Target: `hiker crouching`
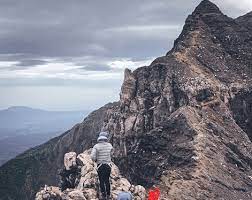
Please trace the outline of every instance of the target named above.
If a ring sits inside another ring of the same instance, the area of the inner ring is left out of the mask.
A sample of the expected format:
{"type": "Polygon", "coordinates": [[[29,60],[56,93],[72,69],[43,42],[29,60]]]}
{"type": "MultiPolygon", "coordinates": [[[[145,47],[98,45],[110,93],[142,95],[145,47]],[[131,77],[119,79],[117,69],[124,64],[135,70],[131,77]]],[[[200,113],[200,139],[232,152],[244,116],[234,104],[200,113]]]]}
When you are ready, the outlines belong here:
{"type": "Polygon", "coordinates": [[[100,189],[102,196],[103,200],[104,198],[105,200],[110,198],[110,181],[109,181],[111,170],[111,156],[113,148],[113,147],[108,141],[108,133],[106,132],[101,132],[97,140],[98,143],[95,145],[94,146],[91,153],[91,157],[93,161],[97,163],[97,168],[100,185],[100,189]]]}

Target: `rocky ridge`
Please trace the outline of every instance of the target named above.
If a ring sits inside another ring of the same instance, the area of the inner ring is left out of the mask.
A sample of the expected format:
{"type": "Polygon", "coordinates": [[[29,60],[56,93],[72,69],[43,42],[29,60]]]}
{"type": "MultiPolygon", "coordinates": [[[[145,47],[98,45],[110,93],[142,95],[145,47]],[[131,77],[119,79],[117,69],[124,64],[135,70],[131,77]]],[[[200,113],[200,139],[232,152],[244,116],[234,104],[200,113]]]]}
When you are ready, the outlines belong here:
{"type": "MultiPolygon", "coordinates": [[[[120,109],[110,109],[103,128],[110,132],[112,141],[117,153],[116,163],[125,175],[132,181],[149,187],[154,184],[159,186],[162,190],[162,199],[252,199],[252,176],[251,111],[252,51],[251,30],[240,23],[241,19],[232,19],[223,14],[216,5],[207,0],[203,0],[187,19],[181,34],[175,42],[173,49],[164,56],[153,61],[151,65],[139,68],[132,72],[126,68],[120,98],[120,109]]],[[[251,14],[241,18],[247,20],[251,14]]]]}
{"type": "MultiPolygon", "coordinates": [[[[46,186],[40,191],[36,195],[36,200],[93,200],[98,200],[100,196],[99,191],[97,168],[96,164],[92,161],[90,155],[91,149],[82,153],[77,156],[75,152],[70,152],[65,154],[64,159],[64,168],[61,172],[61,177],[60,188],[52,186],[46,186]],[[63,170],[65,173],[62,173],[63,170]],[[66,172],[72,171],[69,173],[66,172]],[[64,186],[67,185],[67,187],[64,186]]],[[[111,180],[111,193],[112,199],[116,199],[118,194],[123,191],[131,192],[135,200],[141,200],[146,198],[146,193],[145,188],[139,185],[134,186],[130,184],[128,180],[122,177],[117,166],[112,163],[111,180]]]]}

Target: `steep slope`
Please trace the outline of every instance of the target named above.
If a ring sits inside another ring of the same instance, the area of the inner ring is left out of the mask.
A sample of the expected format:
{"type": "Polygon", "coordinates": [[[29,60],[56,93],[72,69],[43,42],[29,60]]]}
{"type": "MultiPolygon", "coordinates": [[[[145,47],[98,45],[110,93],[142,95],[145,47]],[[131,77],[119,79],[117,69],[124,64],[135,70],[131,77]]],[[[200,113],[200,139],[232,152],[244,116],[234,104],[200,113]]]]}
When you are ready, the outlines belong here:
{"type": "Polygon", "coordinates": [[[181,34],[175,42],[173,49],[168,52],[166,56],[158,58],[149,66],[139,68],[133,72],[126,70],[121,92],[120,111],[113,110],[108,113],[108,119],[104,127],[112,133],[113,144],[117,150],[117,164],[127,177],[135,183],[147,186],[158,185],[162,190],[163,199],[251,199],[252,181],[251,107],[252,77],[251,69],[252,55],[252,36],[250,30],[241,23],[222,14],[218,7],[209,1],[204,0],[187,19],[181,34]]]}
{"type": "Polygon", "coordinates": [[[97,136],[102,126],[106,112],[111,107],[116,107],[117,103],[111,103],[93,112],[81,123],[75,125],[72,129],[40,146],[31,149],[4,164],[0,169],[0,200],[14,199],[16,200],[33,199],[40,187],[46,184],[57,185],[58,182],[57,177],[57,170],[61,168],[65,152],[74,151],[79,153],[86,149],[90,148],[96,141],[97,136]]]}

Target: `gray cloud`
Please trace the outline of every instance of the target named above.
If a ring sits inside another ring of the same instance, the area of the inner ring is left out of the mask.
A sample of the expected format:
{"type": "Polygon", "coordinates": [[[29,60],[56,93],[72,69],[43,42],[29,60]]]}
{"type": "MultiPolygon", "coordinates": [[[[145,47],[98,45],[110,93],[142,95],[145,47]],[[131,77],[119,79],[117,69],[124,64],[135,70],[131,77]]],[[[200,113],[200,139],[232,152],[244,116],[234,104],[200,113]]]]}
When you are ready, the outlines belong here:
{"type": "Polygon", "coordinates": [[[18,86],[21,87],[30,87],[43,86],[52,87],[54,86],[69,87],[86,88],[93,89],[94,91],[98,88],[101,89],[108,88],[106,89],[113,88],[113,90],[119,91],[120,87],[113,87],[116,86],[120,86],[122,82],[122,79],[112,79],[104,81],[105,80],[87,80],[83,79],[73,80],[66,81],[65,79],[55,78],[29,78],[31,79],[21,78],[17,79],[13,78],[4,78],[0,79],[0,87],[9,88],[18,86]]]}
{"type": "MultiPolygon", "coordinates": [[[[0,59],[7,55],[7,60],[12,54],[14,58],[17,55],[30,56],[29,60],[47,58],[53,58],[64,59],[67,57],[77,57],[91,55],[98,57],[129,57],[142,59],[146,57],[163,55],[172,47],[173,41],[178,36],[187,15],[191,13],[200,0],[196,0],[184,1],[185,0],[171,1],[161,0],[157,1],[147,0],[143,1],[135,0],[130,1],[116,0],[103,1],[97,0],[74,0],[76,1],[57,0],[53,1],[49,0],[28,0],[24,1],[12,0],[1,0],[0,3],[0,59]]],[[[233,4],[228,3],[227,6],[230,14],[240,12],[240,9],[230,8],[233,4]]],[[[232,0],[219,1],[215,1],[223,7],[225,1],[229,2],[232,0]]]]}
{"type": "Polygon", "coordinates": [[[15,54],[32,55],[36,57],[56,58],[75,57],[90,55],[113,57],[145,57],[163,54],[170,48],[173,40],[175,39],[181,28],[176,31],[172,30],[165,33],[161,30],[150,29],[155,25],[182,25],[187,14],[186,10],[192,10],[198,1],[193,0],[186,6],[181,6],[183,1],[179,0],[177,4],[169,1],[157,1],[146,0],[144,3],[137,0],[132,0],[130,3],[125,1],[111,0],[108,2],[96,0],[88,1],[77,0],[75,1],[26,0],[24,3],[17,0],[2,1],[0,3],[0,31],[0,54],[15,54]],[[116,31],[115,27],[126,27],[124,31],[116,31]],[[139,27],[139,30],[127,30],[127,27],[139,27]],[[107,37],[100,37],[104,34],[107,37]],[[108,34],[107,30],[112,30],[108,34]],[[144,48],[145,54],[142,53],[144,48]],[[146,28],[141,30],[141,27],[146,28]],[[166,40],[166,45],[163,44],[166,40]]]}
{"type": "Polygon", "coordinates": [[[105,65],[91,65],[87,66],[80,68],[87,71],[110,71],[113,69],[109,66],[105,65]]]}
{"type": "MultiPolygon", "coordinates": [[[[96,87],[97,92],[108,80],[98,80],[94,81],[86,80],[67,80],[57,77],[53,77],[56,73],[67,77],[68,73],[76,69],[65,69],[60,73],[58,67],[52,65],[56,63],[63,67],[74,65],[81,68],[80,73],[88,76],[89,71],[96,73],[110,73],[115,69],[108,65],[111,61],[120,60],[128,58],[137,63],[155,57],[164,55],[172,48],[173,42],[177,37],[181,31],[186,18],[194,9],[199,4],[200,0],[179,0],[175,1],[165,0],[132,0],[128,1],[122,0],[76,0],[72,1],[66,0],[27,0],[23,1],[17,0],[0,0],[0,68],[1,72],[0,87],[17,86],[21,85],[23,88],[35,86],[58,86],[65,85],[73,87],[89,86],[96,87]],[[48,73],[45,73],[41,68],[36,71],[37,76],[41,74],[45,77],[41,78],[33,78],[33,71],[24,72],[19,69],[36,69],[39,64],[48,69],[48,73]],[[29,78],[16,78],[14,73],[28,74],[29,78]],[[15,63],[8,66],[3,66],[7,61],[15,63]],[[51,69],[50,67],[56,67],[57,71],[51,69]],[[52,78],[46,79],[47,76],[52,78]]],[[[236,17],[243,14],[248,11],[248,4],[249,0],[213,0],[221,9],[226,14],[232,17],[236,17]]],[[[10,92],[2,93],[6,98],[6,102],[11,99],[19,99],[10,94],[10,92]]],[[[121,84],[108,84],[107,89],[112,89],[119,88],[121,84]]],[[[124,65],[119,69],[122,71],[124,67],[129,67],[124,65]]],[[[122,77],[116,77],[116,79],[121,81],[122,77]]],[[[21,90],[13,90],[18,92],[22,94],[21,90]]],[[[83,91],[87,88],[81,89],[79,91],[83,91]]],[[[37,88],[33,90],[39,92],[37,88]]],[[[56,99],[54,104],[57,105],[56,99]]],[[[32,89],[28,91],[32,93],[32,89]]],[[[63,90],[61,94],[63,97],[63,90]]]]}
{"type": "Polygon", "coordinates": [[[23,60],[16,64],[16,66],[25,67],[31,67],[40,65],[44,65],[48,63],[47,61],[43,60],[38,60],[35,59],[31,60],[23,60]]]}

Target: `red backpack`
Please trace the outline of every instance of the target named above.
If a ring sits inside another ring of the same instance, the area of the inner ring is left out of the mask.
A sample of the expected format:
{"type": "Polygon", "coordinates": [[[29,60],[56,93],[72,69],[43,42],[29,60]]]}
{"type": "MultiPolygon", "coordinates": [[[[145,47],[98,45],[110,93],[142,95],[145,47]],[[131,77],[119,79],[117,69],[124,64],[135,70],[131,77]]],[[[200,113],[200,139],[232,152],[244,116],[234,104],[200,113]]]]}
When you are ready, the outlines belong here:
{"type": "Polygon", "coordinates": [[[160,191],[159,188],[154,188],[150,190],[148,196],[148,200],[159,200],[160,195],[160,191]]]}

